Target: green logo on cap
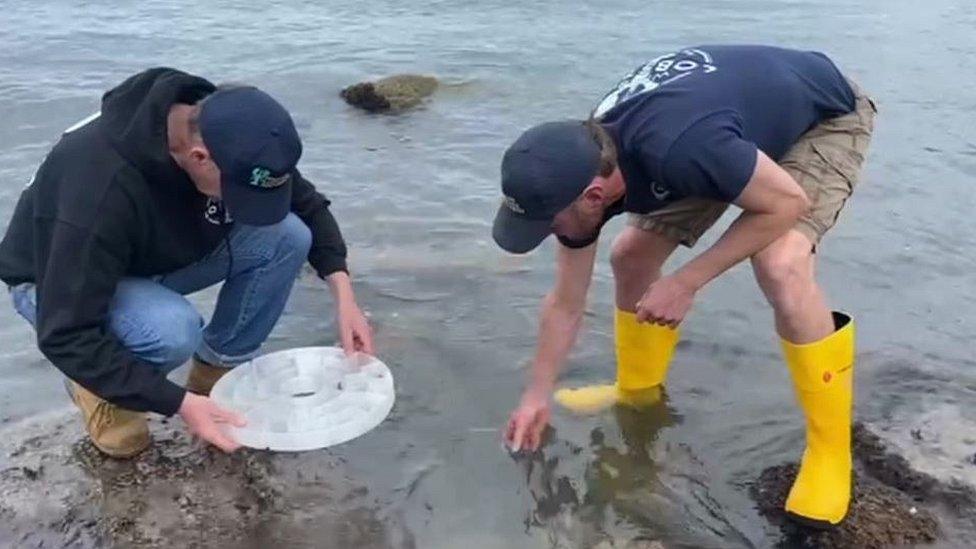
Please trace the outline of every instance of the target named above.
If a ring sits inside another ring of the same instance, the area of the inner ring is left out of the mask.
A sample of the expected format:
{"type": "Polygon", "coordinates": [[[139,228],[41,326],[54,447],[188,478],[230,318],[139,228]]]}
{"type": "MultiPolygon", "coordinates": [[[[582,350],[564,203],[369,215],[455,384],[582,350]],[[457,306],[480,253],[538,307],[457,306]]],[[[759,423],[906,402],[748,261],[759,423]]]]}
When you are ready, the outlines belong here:
{"type": "Polygon", "coordinates": [[[289,181],[291,176],[290,173],[275,177],[271,173],[267,168],[259,167],[255,167],[251,173],[251,177],[249,181],[249,185],[267,189],[280,187],[289,181]]]}

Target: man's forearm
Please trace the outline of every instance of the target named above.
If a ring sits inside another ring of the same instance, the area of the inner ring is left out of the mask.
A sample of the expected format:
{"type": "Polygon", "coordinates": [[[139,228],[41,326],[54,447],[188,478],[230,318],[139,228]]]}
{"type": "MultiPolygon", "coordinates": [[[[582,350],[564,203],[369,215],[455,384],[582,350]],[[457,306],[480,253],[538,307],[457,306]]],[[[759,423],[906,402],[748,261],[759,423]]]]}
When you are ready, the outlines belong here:
{"type": "Polygon", "coordinates": [[[574,343],[582,321],[583,310],[576,311],[557,303],[553,295],[549,293],[544,300],[540,318],[537,350],[530,373],[528,390],[550,392],[553,388],[563,365],[574,343]]]}
{"type": "Polygon", "coordinates": [[[344,271],[337,271],[325,277],[329,286],[334,299],[337,304],[342,304],[355,302],[355,296],[349,274],[344,271]]]}
{"type": "Polygon", "coordinates": [[[714,245],[676,271],[675,275],[689,283],[693,288],[698,289],[735,265],[760,251],[788,231],[796,223],[796,216],[779,212],[771,213],[759,213],[744,211],[714,245]]]}
{"type": "Polygon", "coordinates": [[[735,201],[744,211],[716,243],[706,251],[678,270],[674,276],[685,282],[689,288],[697,290],[719,275],[745,259],[752,256],[789,231],[810,206],[809,199],[803,190],[789,174],[761,151],[757,151],[756,167],[752,177],[735,201]]]}

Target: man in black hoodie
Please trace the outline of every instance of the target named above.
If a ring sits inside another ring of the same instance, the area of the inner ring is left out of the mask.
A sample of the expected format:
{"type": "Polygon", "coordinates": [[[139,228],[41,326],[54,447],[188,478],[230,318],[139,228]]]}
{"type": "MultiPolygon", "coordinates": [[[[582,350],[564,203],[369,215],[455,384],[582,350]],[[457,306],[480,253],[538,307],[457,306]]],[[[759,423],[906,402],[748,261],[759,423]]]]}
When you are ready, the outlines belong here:
{"type": "Polygon", "coordinates": [[[238,446],[220,431],[219,422],[241,422],[241,418],[215,405],[206,395],[222,373],[254,356],[279,318],[301,265],[307,260],[331,288],[336,300],[340,337],[347,352],[372,352],[371,331],[355,299],[345,263],[346,248],[328,202],[295,168],[303,147],[288,112],[272,98],[254,87],[219,89],[204,79],[171,69],[155,68],[133,76],[103,96],[101,113],[68,128],[23,192],[0,248],[0,277],[10,288],[16,310],[36,327],[40,351],[71,380],[69,387],[95,445],[110,456],[125,457],[138,453],[150,443],[145,413],[180,414],[192,432],[228,452],[238,446]],[[207,326],[183,295],[224,281],[211,322],[207,326]],[[167,372],[191,359],[193,363],[186,390],[167,379],[167,372]]]}

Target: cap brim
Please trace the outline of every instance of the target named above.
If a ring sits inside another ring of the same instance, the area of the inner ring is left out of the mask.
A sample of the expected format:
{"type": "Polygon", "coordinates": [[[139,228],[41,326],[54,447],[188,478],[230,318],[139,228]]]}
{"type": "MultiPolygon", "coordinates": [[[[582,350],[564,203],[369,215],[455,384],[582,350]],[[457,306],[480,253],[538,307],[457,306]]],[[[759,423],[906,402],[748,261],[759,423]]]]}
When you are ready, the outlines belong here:
{"type": "Polygon", "coordinates": [[[493,238],[500,247],[511,253],[524,254],[538,247],[544,239],[552,233],[551,225],[553,220],[533,220],[519,215],[503,204],[499,209],[496,215],[493,226],[493,238]]]}
{"type": "Polygon", "coordinates": [[[272,189],[251,187],[223,180],[221,187],[222,201],[234,222],[246,225],[266,226],[275,224],[280,222],[286,217],[290,210],[292,190],[291,181],[272,189]]]}

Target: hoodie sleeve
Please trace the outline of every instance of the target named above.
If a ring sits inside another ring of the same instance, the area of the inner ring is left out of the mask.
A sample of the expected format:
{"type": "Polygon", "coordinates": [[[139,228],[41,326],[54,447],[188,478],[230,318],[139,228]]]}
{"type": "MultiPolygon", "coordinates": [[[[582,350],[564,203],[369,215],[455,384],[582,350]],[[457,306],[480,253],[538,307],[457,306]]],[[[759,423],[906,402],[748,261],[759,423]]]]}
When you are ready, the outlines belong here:
{"type": "Polygon", "coordinates": [[[312,243],[308,258],[309,262],[316,271],[319,277],[324,278],[338,271],[348,271],[346,261],[347,249],[337,222],[328,208],[330,202],[307,180],[296,170],[293,184],[291,209],[310,228],[312,235],[312,243]]]}
{"type": "Polygon", "coordinates": [[[37,287],[38,304],[37,317],[38,346],[45,356],[68,377],[103,398],[126,409],[171,415],[178,411],[186,391],[167,379],[164,372],[138,359],[124,347],[109,329],[109,306],[132,252],[131,238],[126,232],[124,221],[115,216],[101,216],[93,227],[79,227],[66,221],[54,220],[47,263],[38,274],[37,287]]]}

